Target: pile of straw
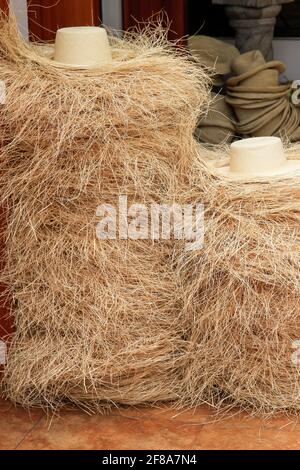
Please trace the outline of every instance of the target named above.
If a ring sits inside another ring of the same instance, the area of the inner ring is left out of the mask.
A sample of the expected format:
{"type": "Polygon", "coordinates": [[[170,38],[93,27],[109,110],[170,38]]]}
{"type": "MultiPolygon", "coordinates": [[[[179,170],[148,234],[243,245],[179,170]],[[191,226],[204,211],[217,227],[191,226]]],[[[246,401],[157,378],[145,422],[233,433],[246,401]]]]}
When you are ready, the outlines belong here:
{"type": "Polygon", "coordinates": [[[99,241],[96,237],[96,207],[103,203],[118,204],[118,195],[126,195],[129,203],[174,202],[182,184],[184,171],[193,159],[197,147],[193,134],[200,113],[206,109],[208,97],[206,74],[179,51],[167,43],[163,37],[154,33],[111,39],[114,62],[96,70],[71,70],[57,66],[39,52],[39,47],[30,46],[21,39],[13,22],[0,22],[0,77],[7,86],[7,102],[0,110],[2,148],[1,152],[0,201],[7,209],[8,225],[6,231],[7,260],[3,280],[10,286],[16,330],[9,353],[5,376],[6,396],[24,405],[57,406],[66,402],[73,402],[89,409],[98,409],[119,403],[130,404],[152,402],[179,398],[182,382],[182,366],[186,344],[182,318],[182,293],[171,265],[172,241],[126,240],[99,241]]]}
{"type": "MultiPolygon", "coordinates": [[[[30,46],[19,37],[14,22],[0,21],[0,77],[7,86],[7,103],[1,107],[0,202],[7,210],[6,245],[6,268],[1,280],[9,285],[16,330],[9,352],[4,382],[6,395],[20,404],[53,407],[72,402],[90,410],[98,410],[119,404],[151,403],[164,400],[178,400],[193,406],[204,401],[218,407],[225,403],[263,412],[300,409],[300,368],[297,349],[300,338],[300,177],[242,182],[227,180],[210,167],[217,157],[220,165],[226,158],[226,152],[216,151],[206,155],[211,162],[205,163],[192,135],[200,115],[207,107],[209,82],[205,73],[157,34],[129,35],[121,39],[111,39],[115,62],[97,70],[81,71],[59,67],[41,54],[39,46],[30,46]],[[174,258],[174,241],[96,239],[96,207],[105,202],[117,206],[119,194],[127,196],[129,203],[201,203],[205,205],[205,243],[203,249],[189,252],[178,249],[178,258],[174,258]]],[[[300,154],[295,147],[290,153],[291,159],[300,154]]]]}
{"type": "MultiPolygon", "coordinates": [[[[265,413],[287,410],[300,411],[300,362],[299,358],[300,320],[300,176],[288,179],[276,178],[246,182],[229,181],[204,165],[203,160],[198,159],[186,200],[205,203],[205,242],[202,250],[181,254],[178,267],[184,286],[185,301],[184,309],[190,340],[185,375],[185,397],[192,406],[206,401],[216,407],[238,405],[250,410],[265,413]]],[[[299,158],[299,147],[288,150],[289,158],[299,158]]],[[[226,152],[219,151],[214,156],[225,162],[226,152]]]]}

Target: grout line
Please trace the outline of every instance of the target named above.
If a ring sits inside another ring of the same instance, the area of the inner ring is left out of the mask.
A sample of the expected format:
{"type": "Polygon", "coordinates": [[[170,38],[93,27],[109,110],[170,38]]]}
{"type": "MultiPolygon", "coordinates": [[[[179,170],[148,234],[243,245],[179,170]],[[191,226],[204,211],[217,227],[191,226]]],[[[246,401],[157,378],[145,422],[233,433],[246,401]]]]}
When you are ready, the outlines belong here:
{"type": "Polygon", "coordinates": [[[14,449],[14,450],[18,450],[18,449],[20,446],[28,436],[38,425],[42,420],[44,418],[44,414],[42,414],[29,430],[28,430],[17,444],[14,449]]]}

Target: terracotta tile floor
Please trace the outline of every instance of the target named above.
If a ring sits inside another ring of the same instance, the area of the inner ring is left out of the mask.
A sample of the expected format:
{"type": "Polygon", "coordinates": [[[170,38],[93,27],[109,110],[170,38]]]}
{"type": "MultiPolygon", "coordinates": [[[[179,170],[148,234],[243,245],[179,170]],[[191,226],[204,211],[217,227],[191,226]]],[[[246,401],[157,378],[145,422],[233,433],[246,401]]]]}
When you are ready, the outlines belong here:
{"type": "Polygon", "coordinates": [[[87,449],[104,450],[171,450],[234,449],[300,449],[300,424],[286,417],[280,417],[270,420],[262,420],[251,417],[244,413],[237,414],[222,421],[216,421],[211,410],[207,407],[201,407],[193,412],[187,411],[179,414],[167,406],[155,409],[123,409],[108,416],[88,415],[78,410],[61,412],[59,417],[49,418],[42,411],[36,410],[29,412],[0,400],[0,449],[51,450],[87,449]]]}

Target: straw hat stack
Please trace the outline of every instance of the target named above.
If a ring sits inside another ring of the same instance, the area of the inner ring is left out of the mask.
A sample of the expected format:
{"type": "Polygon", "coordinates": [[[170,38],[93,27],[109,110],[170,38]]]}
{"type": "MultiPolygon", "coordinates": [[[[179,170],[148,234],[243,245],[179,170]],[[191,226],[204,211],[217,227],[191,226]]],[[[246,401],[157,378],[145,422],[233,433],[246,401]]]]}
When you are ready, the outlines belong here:
{"type": "Polygon", "coordinates": [[[242,135],[255,136],[263,136],[280,135],[294,140],[298,137],[300,117],[298,111],[289,100],[290,90],[290,84],[279,84],[279,74],[285,70],[284,63],[277,61],[266,62],[260,51],[251,51],[238,56],[233,60],[231,65],[232,71],[235,75],[227,80],[227,93],[226,102],[233,107],[238,120],[236,127],[238,133],[242,135]]]}
{"type": "Polygon", "coordinates": [[[226,102],[225,95],[216,94],[212,92],[211,95],[211,104],[205,119],[201,120],[195,132],[195,136],[199,142],[214,144],[229,143],[233,140],[235,132],[235,117],[232,109],[226,102]]]}

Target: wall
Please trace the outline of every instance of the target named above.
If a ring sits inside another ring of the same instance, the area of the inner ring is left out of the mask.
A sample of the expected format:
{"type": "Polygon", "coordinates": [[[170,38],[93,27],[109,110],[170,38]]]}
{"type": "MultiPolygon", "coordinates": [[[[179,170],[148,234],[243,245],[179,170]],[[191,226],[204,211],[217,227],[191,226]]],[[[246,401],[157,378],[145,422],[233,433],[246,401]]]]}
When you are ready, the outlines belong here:
{"type": "Polygon", "coordinates": [[[290,80],[300,80],[300,38],[284,38],[280,39],[278,38],[273,41],[274,54],[274,58],[281,61],[285,63],[286,67],[286,72],[282,74],[290,80]]]}
{"type": "Polygon", "coordinates": [[[25,38],[28,38],[28,29],[27,8],[27,0],[10,0],[10,4],[17,18],[18,23],[22,34],[25,38]]]}
{"type": "Polygon", "coordinates": [[[113,29],[121,31],[123,26],[122,13],[122,0],[102,0],[102,18],[103,24],[113,29]]]}

